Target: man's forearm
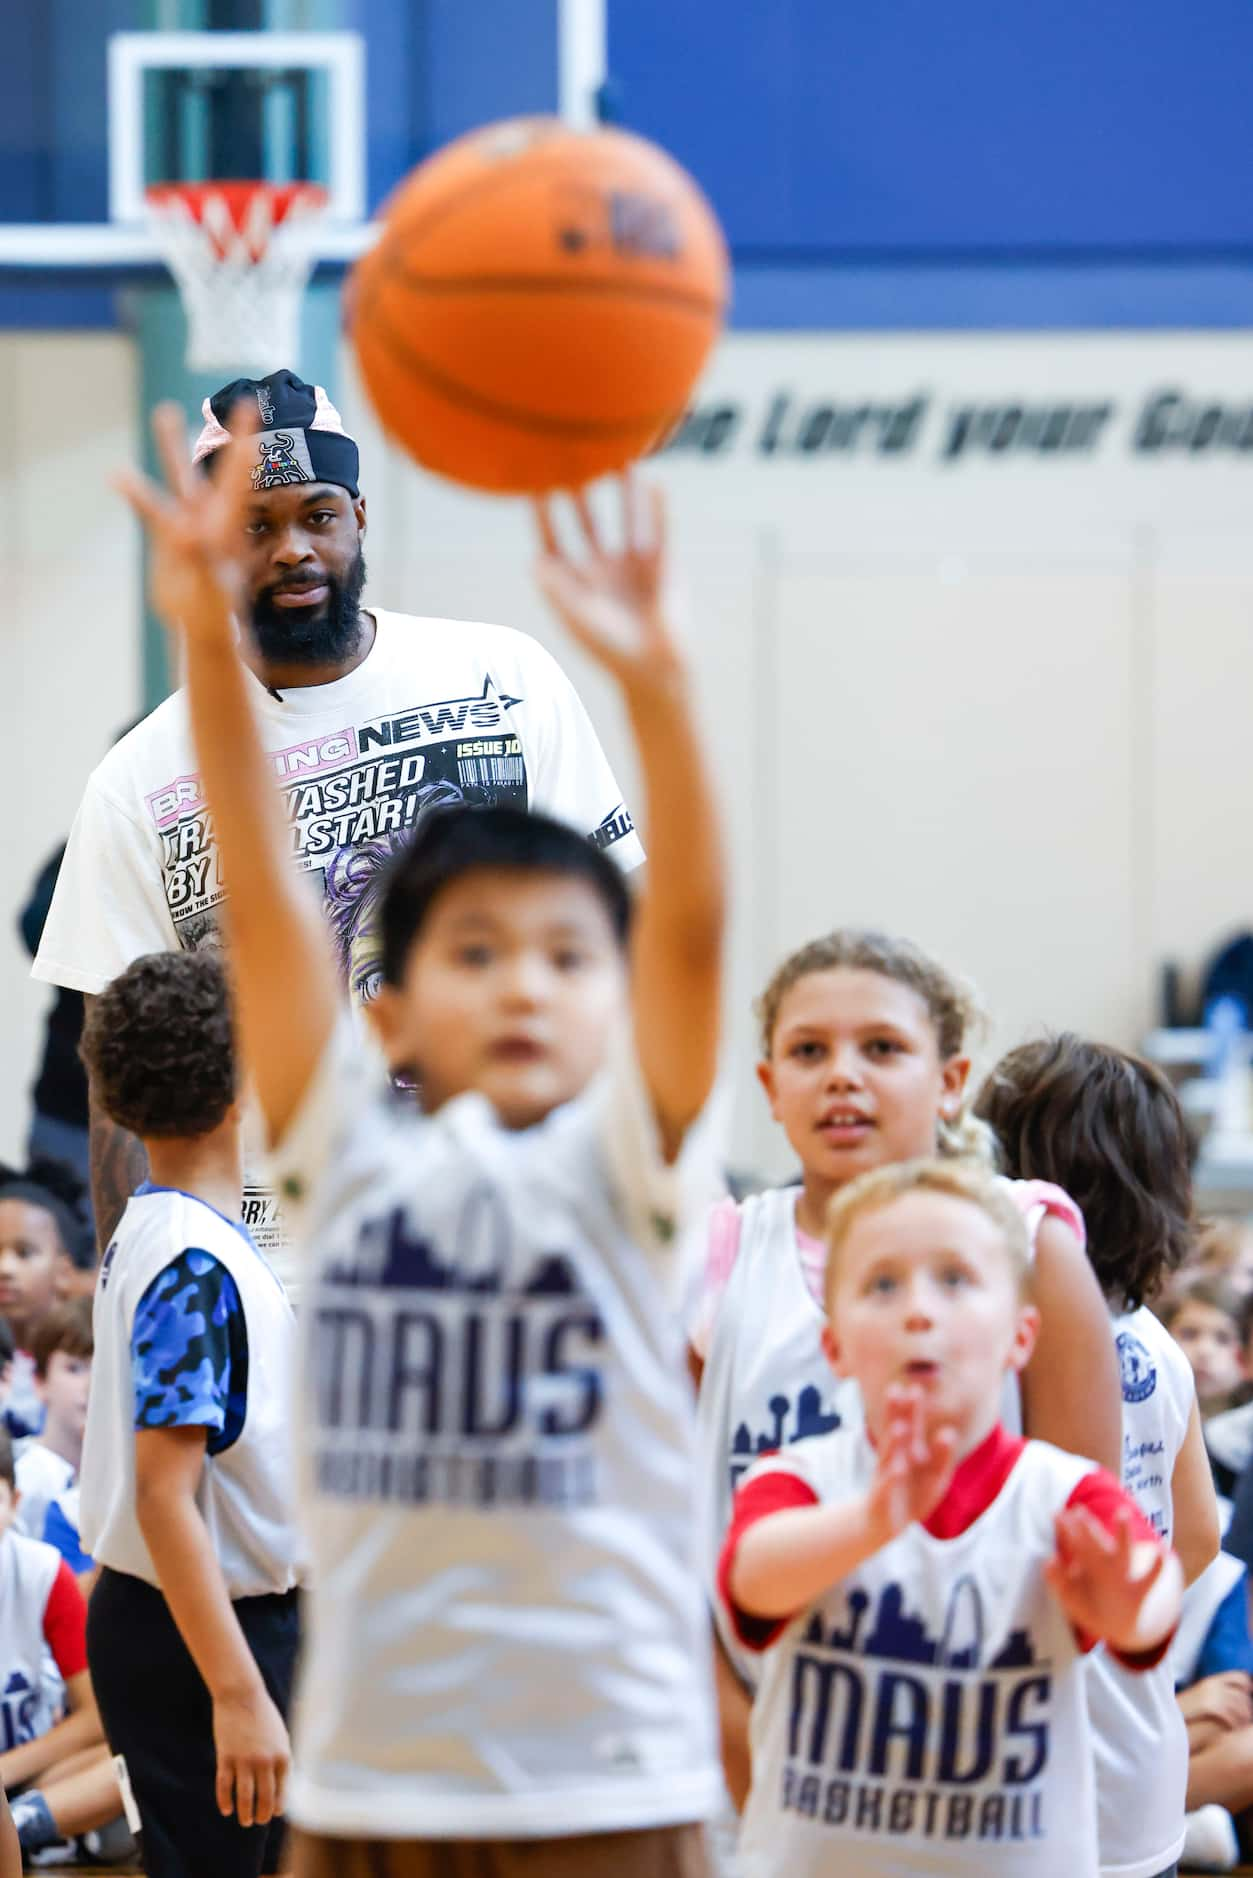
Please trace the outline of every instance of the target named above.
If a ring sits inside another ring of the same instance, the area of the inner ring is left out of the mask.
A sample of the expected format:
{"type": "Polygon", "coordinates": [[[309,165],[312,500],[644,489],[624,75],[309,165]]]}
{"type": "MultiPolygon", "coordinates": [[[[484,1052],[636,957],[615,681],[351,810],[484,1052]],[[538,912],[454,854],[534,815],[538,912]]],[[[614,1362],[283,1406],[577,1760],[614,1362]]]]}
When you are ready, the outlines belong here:
{"type": "Polygon", "coordinates": [[[113,1122],[92,1098],[89,1107],[89,1138],[90,1182],[98,1249],[101,1255],[107,1249],[129,1198],[148,1175],[148,1163],[144,1148],[136,1137],[113,1122]]]}

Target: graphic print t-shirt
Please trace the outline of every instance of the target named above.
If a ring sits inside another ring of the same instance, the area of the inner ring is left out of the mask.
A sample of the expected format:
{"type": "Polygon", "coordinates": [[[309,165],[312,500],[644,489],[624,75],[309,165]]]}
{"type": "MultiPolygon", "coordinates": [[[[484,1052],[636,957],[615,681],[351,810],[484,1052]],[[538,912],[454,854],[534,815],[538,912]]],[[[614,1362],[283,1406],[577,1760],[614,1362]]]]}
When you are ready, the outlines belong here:
{"type": "MultiPolygon", "coordinates": [[[[376,641],[360,667],[334,683],[271,694],[255,680],[252,688],[261,734],[288,807],[296,865],[318,879],[343,976],[358,1000],[368,1000],[378,988],[377,890],[385,865],[427,807],[457,802],[530,806],[584,831],[629,871],[644,858],[631,818],[578,695],[558,665],[538,642],[510,628],[373,611],[376,641]]],[[[94,995],[138,955],[213,943],[224,887],[190,735],[185,692],[178,691],[114,747],[90,777],[73,827],[35,963],[34,977],[94,995]]],[[[250,1168],[244,1220],[259,1247],[271,1255],[285,1242],[276,1203],[250,1168]]]]}

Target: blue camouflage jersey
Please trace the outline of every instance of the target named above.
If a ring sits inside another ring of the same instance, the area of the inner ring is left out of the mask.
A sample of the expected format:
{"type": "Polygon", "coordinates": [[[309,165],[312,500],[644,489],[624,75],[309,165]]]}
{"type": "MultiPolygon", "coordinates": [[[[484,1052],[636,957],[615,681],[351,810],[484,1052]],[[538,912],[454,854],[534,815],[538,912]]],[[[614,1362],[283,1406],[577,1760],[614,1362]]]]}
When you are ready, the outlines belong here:
{"type": "Polygon", "coordinates": [[[237,1286],[226,1266],[206,1251],[188,1247],[158,1274],[146,1290],[134,1315],[131,1340],[131,1359],[134,1389],[134,1424],[136,1428],[202,1426],[209,1430],[207,1452],[214,1455],[230,1447],[242,1432],[247,1406],[249,1355],[246,1319],[237,1286]]]}

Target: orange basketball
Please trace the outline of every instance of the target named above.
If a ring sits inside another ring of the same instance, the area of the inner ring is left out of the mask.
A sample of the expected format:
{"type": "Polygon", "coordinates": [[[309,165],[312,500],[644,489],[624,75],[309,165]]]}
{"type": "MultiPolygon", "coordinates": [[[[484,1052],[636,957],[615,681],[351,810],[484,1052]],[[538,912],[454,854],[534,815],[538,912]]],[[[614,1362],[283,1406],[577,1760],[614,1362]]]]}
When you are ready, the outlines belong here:
{"type": "Polygon", "coordinates": [[[692,178],[658,147],[619,130],[576,131],[555,119],[509,120],[463,137],[424,162],[401,184],[385,207],[380,238],[355,267],[348,293],[349,328],[365,385],[384,428],[427,468],[467,485],[502,492],[534,492],[581,484],[639,458],[678,420],[719,329],[728,292],[728,257],[718,222],[692,178]]]}

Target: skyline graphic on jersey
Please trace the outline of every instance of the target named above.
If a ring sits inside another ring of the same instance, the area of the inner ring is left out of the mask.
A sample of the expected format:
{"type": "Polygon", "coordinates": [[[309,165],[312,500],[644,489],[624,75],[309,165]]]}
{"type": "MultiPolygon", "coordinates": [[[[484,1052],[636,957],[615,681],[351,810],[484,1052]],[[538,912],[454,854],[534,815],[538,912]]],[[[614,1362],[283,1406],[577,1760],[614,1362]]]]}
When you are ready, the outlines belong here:
{"type": "Polygon", "coordinates": [[[813,1613],[804,1633],[805,1644],[871,1658],[957,1669],[1017,1669],[1037,1666],[1038,1661],[1029,1632],[1021,1627],[1010,1632],[997,1652],[985,1663],[985,1620],[978,1585],[970,1575],[963,1575],[951,1589],[941,1635],[930,1632],[923,1615],[907,1610],[903,1585],[892,1582],[883,1587],[873,1613],[871,1595],[858,1586],[846,1594],[846,1625],[825,1625],[821,1611],[813,1613]]]}
{"type": "Polygon", "coordinates": [[[796,1399],[792,1432],[786,1432],[787,1420],[793,1409],[792,1397],[781,1393],[771,1396],[767,1406],[773,1422],[769,1427],[754,1434],[747,1422],[740,1423],[734,1433],[731,1445],[734,1475],[742,1473],[746,1462],[800,1440],[829,1433],[842,1425],[842,1418],[837,1410],[824,1410],[821,1392],[810,1383],[802,1389],[796,1399]]]}
{"type": "Polygon", "coordinates": [[[563,1252],[541,1254],[521,1283],[505,1283],[506,1258],[499,1253],[488,1262],[472,1263],[468,1259],[444,1258],[430,1237],[410,1226],[405,1208],[396,1208],[385,1222],[373,1223],[362,1232],[362,1246],[373,1247],[382,1237],[386,1251],[381,1261],[335,1262],[327,1267],[326,1282],[339,1286],[520,1297],[581,1296],[581,1290],[573,1265],[563,1252]]]}

